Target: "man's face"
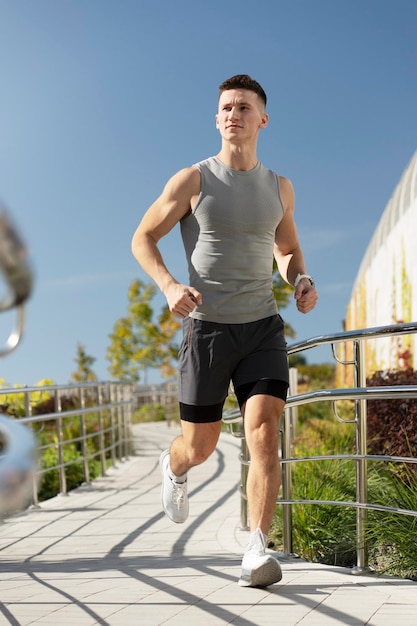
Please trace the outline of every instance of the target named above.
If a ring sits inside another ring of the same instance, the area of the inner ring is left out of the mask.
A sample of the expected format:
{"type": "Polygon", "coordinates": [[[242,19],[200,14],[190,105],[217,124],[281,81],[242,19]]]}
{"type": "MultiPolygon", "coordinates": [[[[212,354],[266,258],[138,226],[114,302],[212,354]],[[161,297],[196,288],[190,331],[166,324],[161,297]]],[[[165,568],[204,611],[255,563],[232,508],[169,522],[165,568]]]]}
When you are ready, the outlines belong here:
{"type": "Polygon", "coordinates": [[[237,140],[245,139],[257,136],[259,129],[266,127],[268,120],[268,116],[264,110],[263,102],[255,92],[244,89],[233,89],[222,92],[220,96],[218,106],[218,112],[216,116],[216,127],[224,139],[237,140]]]}

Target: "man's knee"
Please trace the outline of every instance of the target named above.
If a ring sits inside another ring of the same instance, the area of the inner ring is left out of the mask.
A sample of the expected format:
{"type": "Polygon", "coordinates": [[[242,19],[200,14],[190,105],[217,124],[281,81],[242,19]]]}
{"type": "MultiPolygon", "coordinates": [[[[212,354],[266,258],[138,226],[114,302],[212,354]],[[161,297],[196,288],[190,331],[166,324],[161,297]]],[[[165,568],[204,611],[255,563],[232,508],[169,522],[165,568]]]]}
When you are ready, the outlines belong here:
{"type": "Polygon", "coordinates": [[[246,438],[251,455],[259,455],[265,458],[278,454],[279,434],[278,424],[273,424],[270,422],[264,422],[255,428],[251,429],[250,433],[247,433],[246,438]]]}
{"type": "Polygon", "coordinates": [[[190,466],[195,466],[204,462],[212,454],[216,447],[221,429],[221,422],[196,424],[187,422],[182,422],[183,438],[186,452],[190,466]]]}
{"type": "Polygon", "coordinates": [[[187,451],[189,464],[192,466],[196,466],[201,464],[207,460],[214,450],[216,446],[207,446],[202,447],[189,447],[187,451]]]}
{"type": "Polygon", "coordinates": [[[245,433],[248,440],[252,439],[256,441],[268,443],[272,438],[274,445],[278,438],[280,417],[284,409],[285,405],[283,400],[269,396],[258,395],[248,399],[244,409],[244,415],[245,433]]]}

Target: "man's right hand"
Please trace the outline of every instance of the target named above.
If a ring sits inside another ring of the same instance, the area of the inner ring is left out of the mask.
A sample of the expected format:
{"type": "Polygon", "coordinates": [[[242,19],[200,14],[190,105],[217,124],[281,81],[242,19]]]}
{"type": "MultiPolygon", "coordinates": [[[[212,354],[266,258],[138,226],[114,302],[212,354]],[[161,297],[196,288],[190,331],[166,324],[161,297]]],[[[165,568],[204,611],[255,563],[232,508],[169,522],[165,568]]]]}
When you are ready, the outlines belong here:
{"type": "Polygon", "coordinates": [[[202,296],[196,289],[179,283],[174,283],[165,289],[164,294],[167,300],[170,311],[175,315],[185,318],[196,308],[196,306],[202,304],[202,296]]]}

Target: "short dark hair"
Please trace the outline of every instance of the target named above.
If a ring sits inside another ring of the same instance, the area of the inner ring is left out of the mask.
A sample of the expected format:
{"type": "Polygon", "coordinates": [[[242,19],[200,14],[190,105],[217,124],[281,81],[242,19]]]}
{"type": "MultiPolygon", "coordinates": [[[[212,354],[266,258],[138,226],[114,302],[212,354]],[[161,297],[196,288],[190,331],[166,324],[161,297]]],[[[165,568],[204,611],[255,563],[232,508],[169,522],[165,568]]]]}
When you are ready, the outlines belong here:
{"type": "Polygon", "coordinates": [[[261,85],[257,81],[253,79],[247,74],[240,74],[232,77],[224,81],[219,87],[219,97],[224,91],[234,89],[246,89],[254,92],[260,97],[266,107],[267,97],[265,92],[261,85]]]}

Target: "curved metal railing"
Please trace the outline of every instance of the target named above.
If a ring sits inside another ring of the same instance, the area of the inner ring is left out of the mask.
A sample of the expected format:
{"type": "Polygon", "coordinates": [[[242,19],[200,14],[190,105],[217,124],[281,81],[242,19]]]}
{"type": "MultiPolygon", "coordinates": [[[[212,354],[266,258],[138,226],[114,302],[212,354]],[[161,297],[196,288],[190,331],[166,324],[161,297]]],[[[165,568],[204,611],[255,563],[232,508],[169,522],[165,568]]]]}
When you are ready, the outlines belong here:
{"type": "MultiPolygon", "coordinates": [[[[133,442],[131,425],[133,412],[138,403],[138,391],[135,385],[108,381],[59,385],[51,385],[15,388],[0,388],[0,404],[16,407],[25,416],[13,419],[0,416],[4,422],[4,433],[8,438],[17,427],[34,437],[36,453],[41,462],[32,468],[25,491],[25,501],[17,502],[15,496],[10,502],[0,496],[0,514],[7,514],[28,504],[39,505],[38,490],[46,476],[53,471],[57,476],[57,490],[49,496],[68,493],[68,472],[75,467],[79,468],[80,482],[90,483],[91,462],[96,461],[100,474],[105,476],[109,466],[125,460],[131,455],[133,442]]],[[[28,466],[28,448],[22,446],[23,441],[20,436],[17,441],[8,446],[0,460],[0,485],[4,467],[28,466]]],[[[0,433],[3,423],[0,419],[0,433]]]]}
{"type": "MultiPolygon", "coordinates": [[[[49,471],[58,474],[56,492],[50,495],[65,494],[68,490],[67,472],[77,465],[81,465],[80,477],[85,483],[90,481],[90,461],[99,462],[101,474],[105,474],[107,467],[126,458],[131,453],[132,443],[131,423],[133,411],[136,407],[141,393],[134,386],[118,382],[94,382],[65,385],[55,385],[18,388],[0,388],[0,405],[2,409],[22,417],[14,418],[0,414],[0,518],[32,503],[38,505],[38,486],[49,471]]],[[[8,338],[0,349],[0,358],[9,355],[21,341],[25,324],[25,304],[31,294],[33,282],[33,273],[29,262],[27,249],[9,215],[0,206],[0,276],[3,280],[2,286],[6,293],[0,300],[0,312],[16,310],[16,322],[8,338]]]]}
{"type": "Polygon", "coordinates": [[[3,348],[0,349],[0,357],[6,356],[16,348],[22,337],[25,319],[24,312],[25,303],[31,294],[33,283],[33,273],[29,261],[27,249],[10,217],[4,209],[0,207],[0,270],[6,285],[6,293],[0,301],[0,312],[16,309],[16,322],[3,348]]]}
{"type": "MultiPolygon", "coordinates": [[[[29,263],[27,249],[11,219],[4,209],[0,207],[0,271],[3,277],[6,288],[6,293],[0,301],[0,312],[16,309],[17,314],[15,324],[4,345],[0,350],[0,358],[8,355],[18,346],[23,334],[25,319],[24,310],[25,304],[31,293],[33,280],[33,274],[29,263]]],[[[32,480],[36,464],[36,443],[31,431],[20,423],[0,414],[0,516],[19,507],[30,498],[32,480]]]]}
{"type": "MultiPolygon", "coordinates": [[[[283,468],[282,477],[282,497],[276,502],[283,506],[283,540],[285,553],[292,554],[292,505],[297,504],[323,504],[356,508],[357,565],[351,571],[356,574],[369,572],[367,546],[363,538],[369,509],[417,516],[417,511],[368,503],[368,461],[377,460],[417,464],[417,458],[382,455],[368,455],[367,450],[367,427],[366,404],[367,400],[384,399],[417,399],[417,385],[407,385],[372,387],[366,387],[366,372],[364,346],[366,340],[398,335],[413,334],[417,333],[417,323],[412,322],[336,333],[329,335],[314,337],[305,341],[293,344],[288,348],[289,355],[330,343],[336,361],[344,365],[351,365],[354,369],[354,387],[337,389],[322,389],[301,394],[294,394],[291,388],[281,424],[281,459],[283,468]],[[298,406],[321,401],[332,401],[335,417],[340,421],[354,424],[355,430],[356,451],[351,455],[331,455],[296,458],[292,456],[292,442],[294,426],[294,411],[298,406]],[[292,495],[292,478],[291,469],[294,464],[308,461],[341,460],[352,459],[356,464],[356,502],[313,500],[293,500],[292,495]],[[336,402],[341,400],[349,400],[355,403],[355,417],[351,420],[343,420],[337,415],[336,402]],[[338,344],[352,341],[353,347],[353,358],[347,362],[340,359],[337,354],[338,344]]],[[[223,421],[228,424],[233,434],[241,438],[241,528],[248,528],[248,517],[246,495],[246,481],[249,462],[249,454],[241,424],[242,420],[239,410],[224,413],[223,421]]]]}

